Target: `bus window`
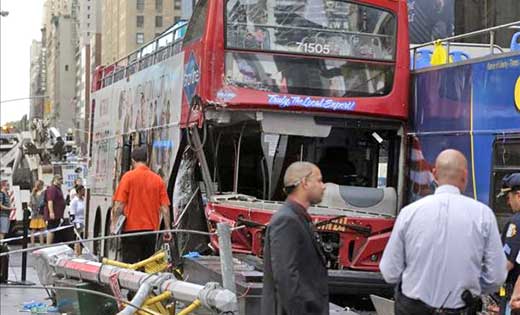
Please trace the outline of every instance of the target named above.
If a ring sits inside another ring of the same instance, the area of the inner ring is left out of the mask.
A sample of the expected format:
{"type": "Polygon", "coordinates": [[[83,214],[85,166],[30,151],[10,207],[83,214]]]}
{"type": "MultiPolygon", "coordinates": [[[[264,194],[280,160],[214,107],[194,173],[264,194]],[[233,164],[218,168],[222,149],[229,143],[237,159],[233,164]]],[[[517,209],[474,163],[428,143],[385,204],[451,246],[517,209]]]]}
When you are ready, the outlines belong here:
{"type": "Polygon", "coordinates": [[[346,1],[320,0],[305,1],[295,0],[284,1],[270,0],[255,1],[229,0],[227,4],[226,14],[227,28],[227,48],[240,49],[298,53],[302,54],[386,60],[390,61],[395,59],[396,19],[394,15],[381,9],[346,1]]]}
{"type": "Polygon", "coordinates": [[[209,0],[199,0],[196,6],[186,32],[183,43],[186,44],[201,38],[204,32],[204,28],[206,20],[208,8],[209,0]]]}
{"type": "Polygon", "coordinates": [[[341,97],[375,97],[387,95],[391,92],[393,86],[394,70],[393,65],[380,63],[376,64],[333,59],[325,60],[314,58],[305,58],[293,56],[272,55],[263,53],[250,53],[228,52],[226,56],[226,79],[228,84],[240,87],[244,87],[277,93],[284,93],[314,96],[341,97]]]}
{"type": "Polygon", "coordinates": [[[494,145],[492,174],[490,203],[492,208],[498,214],[507,215],[512,213],[510,208],[506,205],[506,198],[496,198],[497,195],[502,187],[502,178],[506,175],[511,173],[520,172],[520,137],[516,137],[514,138],[500,138],[496,140],[494,145]]]}
{"type": "Polygon", "coordinates": [[[398,165],[398,147],[400,143],[396,130],[382,129],[377,131],[381,142],[375,140],[373,136],[374,130],[366,128],[356,128],[332,127],[329,135],[323,138],[294,135],[277,135],[288,137],[287,146],[282,147],[278,142],[271,153],[262,150],[262,131],[258,123],[252,122],[245,125],[241,124],[223,127],[214,127],[213,138],[209,142],[217,144],[213,164],[215,168],[213,173],[221,192],[234,191],[234,169],[238,164],[238,184],[236,192],[270,200],[284,200],[286,196],[283,190],[283,175],[290,164],[297,161],[311,161],[320,167],[324,182],[334,183],[343,186],[354,186],[380,188],[397,186],[391,179],[398,177],[398,171],[393,165],[398,165]]]}

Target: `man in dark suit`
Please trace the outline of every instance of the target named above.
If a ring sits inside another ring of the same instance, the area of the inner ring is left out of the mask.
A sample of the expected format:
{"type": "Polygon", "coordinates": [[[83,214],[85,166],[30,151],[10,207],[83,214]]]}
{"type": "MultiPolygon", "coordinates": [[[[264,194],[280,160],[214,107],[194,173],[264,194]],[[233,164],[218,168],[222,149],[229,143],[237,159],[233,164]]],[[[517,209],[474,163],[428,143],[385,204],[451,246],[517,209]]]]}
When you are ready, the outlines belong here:
{"type": "Polygon", "coordinates": [[[289,195],[284,206],[274,214],[266,231],[264,249],[264,281],[262,303],[262,315],[329,315],[329,307],[328,282],[326,263],[315,229],[307,210],[311,205],[319,203],[322,199],[325,188],[320,170],[316,165],[306,162],[295,162],[287,168],[284,178],[284,187],[289,195]]]}

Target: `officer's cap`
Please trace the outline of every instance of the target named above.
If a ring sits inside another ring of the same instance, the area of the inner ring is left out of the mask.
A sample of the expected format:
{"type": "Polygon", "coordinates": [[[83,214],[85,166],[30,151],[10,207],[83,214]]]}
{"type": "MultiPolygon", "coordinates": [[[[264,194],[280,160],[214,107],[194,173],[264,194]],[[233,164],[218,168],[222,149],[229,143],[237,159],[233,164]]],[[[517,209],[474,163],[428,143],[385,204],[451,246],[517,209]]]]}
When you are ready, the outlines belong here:
{"type": "Polygon", "coordinates": [[[506,175],[502,180],[502,188],[500,192],[497,196],[499,198],[504,196],[511,191],[520,191],[520,173],[511,173],[513,174],[506,175]]]}

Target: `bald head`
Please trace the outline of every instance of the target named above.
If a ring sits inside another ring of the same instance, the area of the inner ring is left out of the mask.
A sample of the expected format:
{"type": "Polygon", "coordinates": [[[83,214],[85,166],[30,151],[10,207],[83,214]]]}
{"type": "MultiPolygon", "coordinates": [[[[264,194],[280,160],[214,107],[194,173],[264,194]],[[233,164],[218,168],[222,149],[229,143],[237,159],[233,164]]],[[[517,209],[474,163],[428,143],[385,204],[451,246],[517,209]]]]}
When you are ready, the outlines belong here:
{"type": "Polygon", "coordinates": [[[439,185],[446,185],[444,184],[452,185],[458,187],[461,191],[465,190],[467,183],[467,161],[464,155],[460,151],[449,149],[441,152],[438,156],[435,164],[434,175],[439,185]]]}
{"type": "Polygon", "coordinates": [[[311,175],[314,169],[318,169],[317,166],[312,163],[308,162],[293,162],[287,169],[284,176],[284,187],[297,186],[302,179],[306,177],[311,175]]]}
{"type": "Polygon", "coordinates": [[[287,188],[291,188],[289,191],[291,196],[303,204],[310,205],[320,203],[323,197],[325,186],[322,181],[322,177],[320,169],[315,165],[309,162],[295,162],[288,167],[285,173],[284,180],[284,186],[287,188]]]}

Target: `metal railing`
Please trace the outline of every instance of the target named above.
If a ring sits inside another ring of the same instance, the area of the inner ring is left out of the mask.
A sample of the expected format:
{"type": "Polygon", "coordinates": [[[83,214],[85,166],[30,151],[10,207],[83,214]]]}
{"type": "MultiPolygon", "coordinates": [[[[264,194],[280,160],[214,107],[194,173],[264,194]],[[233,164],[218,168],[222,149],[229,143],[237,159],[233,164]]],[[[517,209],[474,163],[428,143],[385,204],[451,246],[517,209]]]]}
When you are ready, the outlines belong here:
{"type": "Polygon", "coordinates": [[[450,53],[450,46],[454,45],[454,41],[478,36],[484,34],[489,36],[489,43],[485,44],[481,44],[469,43],[466,45],[469,47],[473,46],[488,47],[490,56],[495,54],[495,49],[499,50],[502,53],[504,50],[499,46],[495,44],[495,35],[497,31],[507,29],[514,29],[520,27],[520,20],[517,21],[501,25],[480,30],[458,35],[436,40],[430,42],[417,45],[411,48],[410,49],[414,56],[412,69],[416,69],[416,61],[417,51],[422,48],[434,45],[440,42],[442,44],[446,46],[447,54],[448,56],[450,53]]]}
{"type": "Polygon", "coordinates": [[[184,31],[187,26],[187,21],[176,25],[166,32],[128,55],[105,68],[100,79],[102,88],[108,86],[128,76],[179,53],[182,47],[182,42],[184,35],[184,31]]]}

